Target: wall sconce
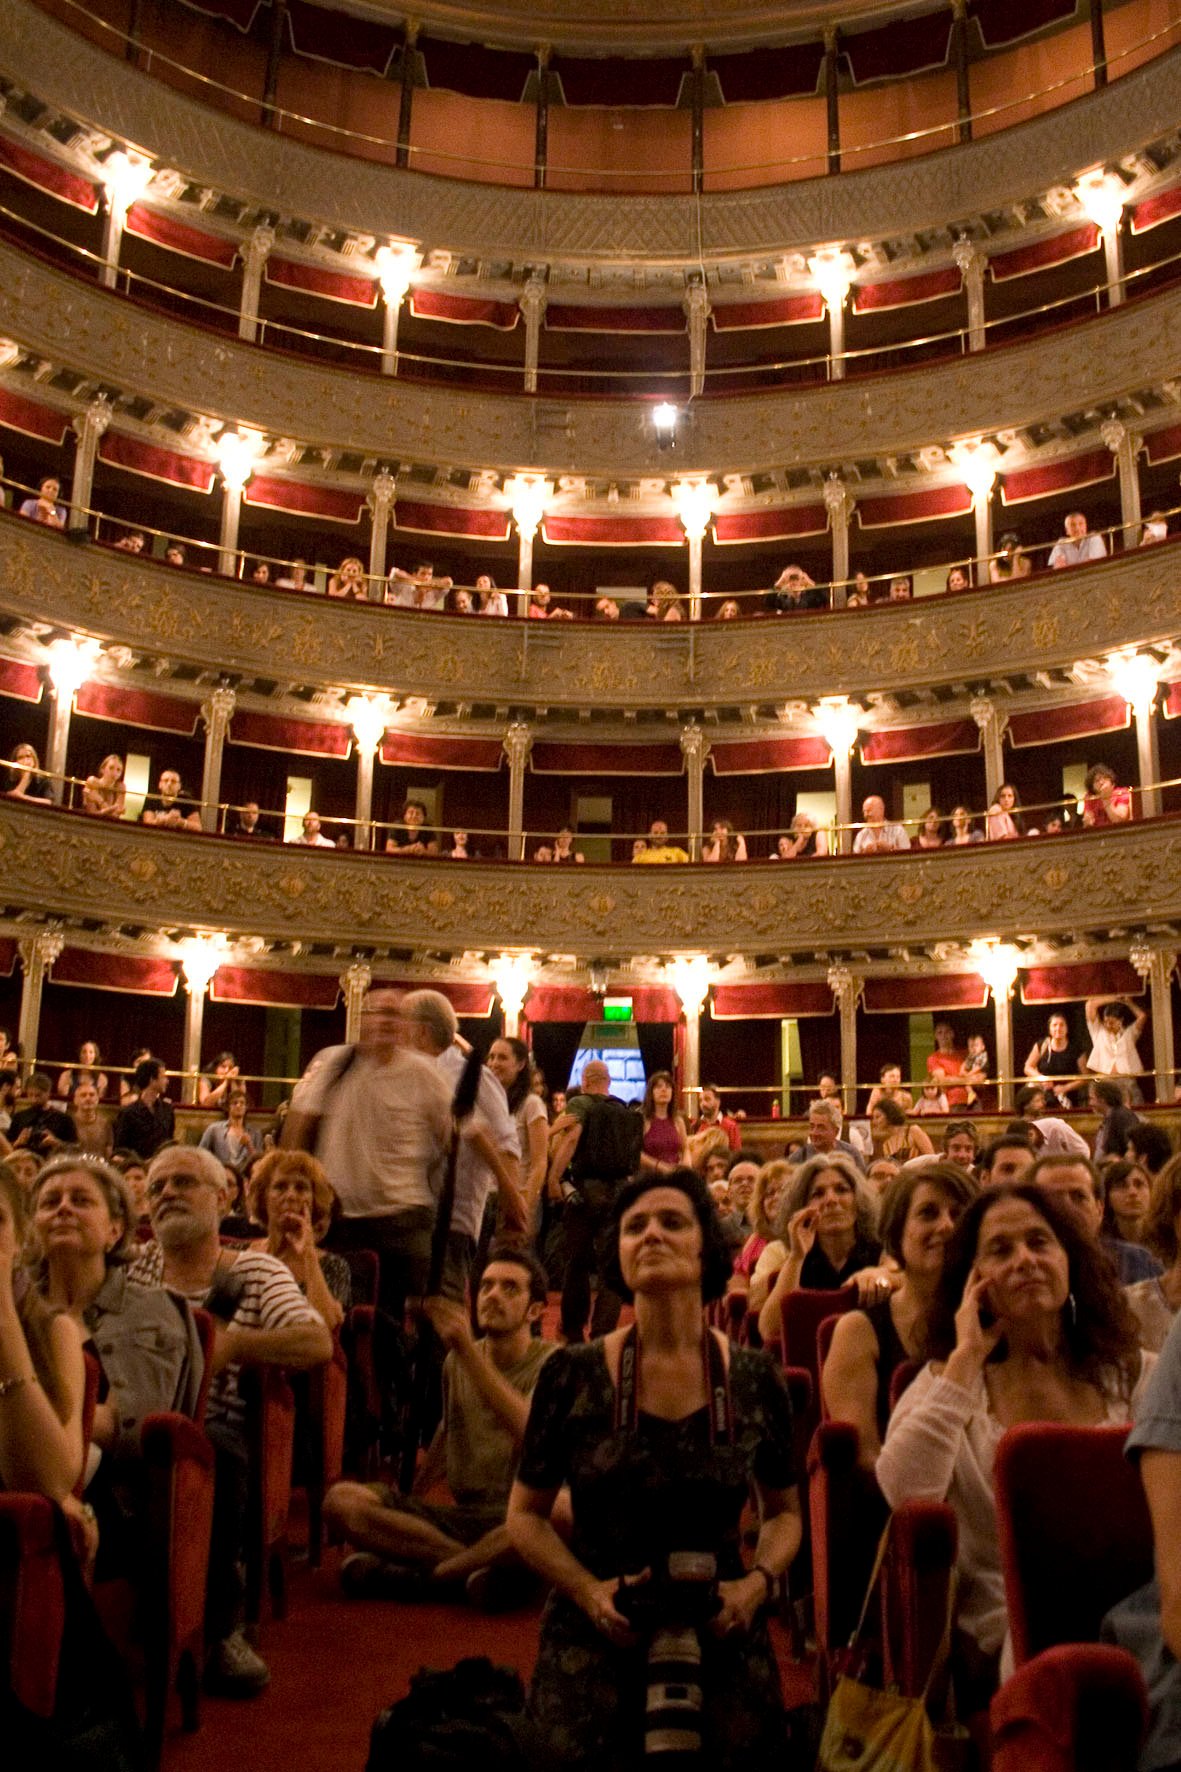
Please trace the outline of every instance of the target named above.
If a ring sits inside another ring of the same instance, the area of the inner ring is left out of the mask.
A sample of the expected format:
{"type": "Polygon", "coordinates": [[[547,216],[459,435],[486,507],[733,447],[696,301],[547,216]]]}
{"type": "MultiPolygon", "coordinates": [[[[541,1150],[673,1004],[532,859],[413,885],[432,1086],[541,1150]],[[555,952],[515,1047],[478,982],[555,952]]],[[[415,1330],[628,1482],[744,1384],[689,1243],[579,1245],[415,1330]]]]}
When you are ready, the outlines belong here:
{"type": "Polygon", "coordinates": [[[679,956],[667,963],[665,970],[666,976],[677,995],[687,1016],[699,1015],[708,995],[713,978],[713,967],[704,955],[679,956]]]}
{"type": "Polygon", "coordinates": [[[968,952],[975,969],[987,984],[995,1001],[1008,1001],[1020,967],[1021,952],[1013,945],[990,939],[982,939],[971,942],[968,952]]]}

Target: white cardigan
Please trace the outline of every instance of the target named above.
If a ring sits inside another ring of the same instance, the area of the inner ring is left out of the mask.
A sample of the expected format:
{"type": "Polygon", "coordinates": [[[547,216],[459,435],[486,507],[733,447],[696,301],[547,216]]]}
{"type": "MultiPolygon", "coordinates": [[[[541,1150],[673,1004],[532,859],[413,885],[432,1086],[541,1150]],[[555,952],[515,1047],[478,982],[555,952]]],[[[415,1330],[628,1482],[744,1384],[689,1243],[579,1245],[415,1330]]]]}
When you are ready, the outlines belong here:
{"type": "MultiPolygon", "coordinates": [[[[957,1622],[987,1656],[1007,1647],[1008,1623],[996,1516],[993,1472],[997,1447],[1005,1429],[991,1410],[983,1375],[970,1390],[938,1374],[928,1363],[903,1394],[889,1421],[885,1442],[876,1464],[877,1481],[891,1508],[909,1499],[947,1502],[956,1513],[959,1528],[957,1562],[958,1590],[957,1622]]],[[[1134,1413],[1156,1356],[1145,1352],[1130,1406],[1118,1397],[1111,1400],[1103,1423],[1118,1426],[1134,1413]]]]}

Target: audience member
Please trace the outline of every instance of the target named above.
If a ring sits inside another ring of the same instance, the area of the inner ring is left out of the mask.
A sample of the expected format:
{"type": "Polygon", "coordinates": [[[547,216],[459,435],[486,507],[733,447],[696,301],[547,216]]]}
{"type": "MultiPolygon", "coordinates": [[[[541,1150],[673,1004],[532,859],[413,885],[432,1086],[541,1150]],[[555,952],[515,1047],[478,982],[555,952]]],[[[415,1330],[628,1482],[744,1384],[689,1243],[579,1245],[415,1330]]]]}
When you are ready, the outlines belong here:
{"type": "Polygon", "coordinates": [[[954,566],[947,571],[945,582],[945,592],[960,592],[973,589],[972,571],[970,567],[954,566]]]}
{"type": "Polygon", "coordinates": [[[510,613],[506,594],[498,589],[493,578],[487,574],[481,574],[476,579],[475,590],[479,599],[478,610],[481,615],[507,618],[510,613]]]}
{"type": "Polygon", "coordinates": [[[1133,1162],[1126,1159],[1112,1158],[1103,1163],[1101,1171],[1105,1200],[1104,1212],[1100,1232],[1103,1237],[1118,1239],[1131,1244],[1146,1245],[1144,1230],[1150,1201],[1150,1182],[1148,1176],[1133,1162]]]}
{"type": "Polygon", "coordinates": [[[313,810],[309,810],[302,816],[300,835],[286,840],[290,843],[299,846],[334,849],[336,845],[332,839],[322,833],[320,815],[313,810]]]}
{"type": "Polygon", "coordinates": [[[1053,1012],[1049,1018],[1047,1035],[1033,1044],[1024,1066],[1024,1076],[1049,1086],[1058,1103],[1063,1107],[1071,1106],[1071,1097],[1080,1080],[1079,1066],[1071,1052],[1067,1018],[1062,1012],[1053,1012]]]}
{"type": "Polygon", "coordinates": [[[336,572],[330,575],[327,586],[327,595],[332,598],[364,601],[368,600],[368,589],[367,578],[363,562],[357,556],[350,556],[342,560],[336,572]]]}
{"type": "Polygon", "coordinates": [[[941,1129],[941,1155],[970,1173],[974,1171],[979,1151],[979,1135],[971,1120],[953,1120],[941,1129]]]}
{"type": "Polygon", "coordinates": [[[59,1147],[76,1144],[76,1127],[70,1115],[51,1105],[52,1082],[49,1076],[37,1070],[28,1079],[25,1091],[26,1106],[12,1115],[7,1135],[10,1144],[16,1150],[26,1148],[41,1160],[52,1153],[59,1147]]]}
{"type": "Polygon", "coordinates": [[[173,1138],[175,1125],[174,1110],[166,1098],[167,1080],[166,1066],[159,1060],[149,1055],[138,1062],[132,1076],[136,1098],[120,1110],[113,1128],[113,1143],[116,1148],[134,1150],[146,1161],[150,1160],[161,1146],[173,1138]]]}
{"type": "Polygon", "coordinates": [[[477,1289],[475,1308],[479,1339],[473,1338],[467,1310],[455,1300],[431,1298],[425,1312],[448,1352],[443,1367],[443,1417],[410,1496],[379,1484],[337,1483],[326,1498],[325,1512],[354,1551],[341,1564],[341,1584],[350,1598],[441,1599],[466,1594],[475,1604],[493,1606],[521,1596],[520,1571],[505,1528],[505,1515],[538,1374],[556,1347],[532,1333],[547,1301],[546,1275],[530,1252],[493,1243],[477,1289]],[[452,1502],[434,1503],[420,1499],[444,1470],[452,1502]]]}
{"type": "Polygon", "coordinates": [[[307,592],[314,591],[315,587],[308,579],[308,569],[306,561],[301,558],[296,558],[290,564],[286,573],[275,579],[276,588],[307,592]]]}
{"type": "Polygon", "coordinates": [[[827,856],[829,849],[827,833],[818,827],[809,813],[800,811],[793,818],[789,835],[779,837],[770,859],[788,861],[796,859],[827,856]]]}
{"type": "Polygon", "coordinates": [[[224,1167],[242,1176],[259,1151],[246,1123],[248,1101],[245,1086],[235,1085],[225,1096],[225,1119],[208,1124],[202,1132],[199,1142],[200,1148],[210,1151],[224,1167]]]}
{"type": "Polygon", "coordinates": [[[632,856],[632,862],[652,864],[687,863],[690,858],[685,850],[670,842],[667,821],[655,820],[651,824],[647,841],[639,851],[632,856]]]}
{"type": "Polygon", "coordinates": [[[1079,1154],[1043,1154],[1037,1159],[1029,1173],[1031,1183],[1055,1195],[1062,1210],[1070,1216],[1081,1235],[1097,1243],[1109,1257],[1121,1285],[1159,1276],[1162,1266],[1147,1250],[1120,1237],[1101,1234],[1105,1212],[1105,1194],[1102,1174],[1095,1164],[1079,1154]]]}
{"type": "Polygon", "coordinates": [[[160,775],[156,794],[146,796],[140,822],[150,826],[197,831],[201,829],[200,805],[183,794],[180,775],[176,770],[166,769],[160,775]]]}
{"type": "Polygon", "coordinates": [[[146,536],[142,530],[132,529],[125,532],[114,545],[116,550],[138,555],[143,553],[146,545],[146,536]]]}
{"type": "Polygon", "coordinates": [[[952,809],[950,817],[950,835],[946,838],[947,846],[965,846],[982,842],[984,835],[975,827],[969,809],[962,805],[958,805],[952,809]]]}
{"type": "Polygon", "coordinates": [[[1020,1184],[986,1191],[966,1209],[947,1248],[939,1285],[928,1319],[927,1351],[933,1357],[895,1405],[876,1467],[877,1480],[891,1508],[911,1498],[948,1502],[959,1524],[956,1612],[962,1644],[957,1692],[965,1715],[981,1709],[1009,1666],[1002,1657],[1008,1627],[993,1484],[996,1447],[1005,1429],[1019,1421],[1045,1419],[1081,1425],[1126,1421],[1137,1400],[1145,1372],[1131,1316],[1110,1267],[1043,1188],[1020,1184]]]}
{"type": "Polygon", "coordinates": [[[67,515],[66,507],[59,502],[61,487],[57,477],[49,476],[40,480],[38,494],[23,501],[18,509],[20,516],[46,526],[60,530],[65,530],[67,515]]]}
{"type": "Polygon", "coordinates": [[[198,1103],[203,1108],[217,1107],[225,1108],[229,1095],[237,1086],[240,1069],[234,1054],[225,1050],[216,1056],[209,1074],[200,1076],[198,1083],[198,1103]]]}
{"type": "Polygon", "coordinates": [[[882,1097],[869,1114],[873,1157],[889,1157],[903,1164],[916,1157],[933,1155],[934,1149],[931,1139],[919,1126],[908,1123],[906,1112],[900,1100],[882,1097]]]}
{"type": "Polygon", "coordinates": [[[879,1225],[882,1248],[902,1273],[902,1284],[881,1298],[840,1316],[822,1372],[822,1394],[830,1419],[852,1422],[858,1431],[858,1461],[872,1471],[881,1447],[890,1413],[890,1383],[896,1367],[925,1353],[927,1320],[941,1277],[947,1245],[963,1212],[978,1192],[977,1184],[955,1163],[935,1163],[902,1171],[889,1185],[882,1200],[879,1225]]]}
{"type": "Polygon", "coordinates": [[[829,604],[829,598],[826,590],[818,586],[804,570],[796,565],[790,565],[783,570],[777,579],[773,588],[764,596],[764,606],[769,612],[778,614],[800,610],[826,609],[829,604]]]}
{"type": "Polygon", "coordinates": [[[57,1095],[63,1099],[69,1099],[78,1083],[84,1079],[94,1083],[99,1100],[106,1100],[109,1088],[109,1079],[101,1069],[102,1058],[98,1044],[92,1040],[85,1040],[80,1045],[77,1065],[63,1070],[60,1074],[57,1083],[57,1095]]]}
{"type": "Polygon", "coordinates": [[[1074,567],[1105,558],[1107,554],[1106,543],[1101,535],[1088,533],[1088,522],[1084,513],[1076,511],[1067,514],[1064,521],[1065,535],[1052,548],[1048,562],[1049,567],[1054,570],[1074,567]]]}
{"type": "Polygon", "coordinates": [[[618,621],[620,617],[620,611],[618,601],[604,595],[595,600],[593,608],[593,618],[602,621],[618,621]]]}
{"type": "Polygon", "coordinates": [[[808,1137],[806,1142],[787,1159],[794,1164],[806,1162],[815,1156],[838,1152],[848,1157],[859,1169],[863,1167],[861,1155],[852,1143],[842,1139],[843,1114],[838,1095],[816,1098],[809,1103],[807,1115],[808,1137]]]}
{"type": "Polygon", "coordinates": [[[3,790],[5,796],[43,804],[55,804],[55,798],[50,780],[42,771],[37,752],[31,744],[21,742],[14,747],[5,766],[5,783],[3,790]]]}
{"type": "Polygon", "coordinates": [[[744,836],[740,833],[736,833],[730,820],[725,818],[713,820],[709,836],[703,839],[700,858],[705,862],[745,862],[747,858],[747,848],[744,836]]]}
{"type": "Polygon", "coordinates": [[[912,845],[902,823],[887,822],[885,803],[881,796],[871,795],[864,800],[862,808],[864,822],[854,839],[853,850],[854,854],[871,854],[908,851],[912,845]]]}
{"type": "Polygon", "coordinates": [[[567,1261],[561,1304],[561,1330],[568,1343],[583,1342],[589,1314],[592,1339],[616,1327],[622,1306],[621,1298],[606,1283],[615,1198],[622,1185],[639,1170],[643,1131],[642,1119],[610,1092],[611,1075],[605,1062],[593,1058],[583,1067],[580,1093],[568,1099],[563,1114],[553,1125],[548,1183],[551,1192],[560,1188],[566,1201],[563,1214],[567,1261]],[[598,1275],[598,1287],[591,1310],[591,1273],[598,1275]]]}
{"type": "Polygon", "coordinates": [[[720,1092],[714,1084],[703,1084],[700,1090],[697,1117],[690,1129],[694,1134],[710,1126],[719,1127],[726,1135],[728,1146],[731,1151],[737,1151],[741,1145],[741,1131],[737,1120],[723,1112],[720,1092]]]}
{"type": "Polygon", "coordinates": [[[1128,1128],[1126,1143],[1126,1156],[1142,1170],[1151,1182],[1173,1155],[1173,1144],[1168,1131],[1162,1126],[1158,1126],[1146,1121],[1138,1121],[1136,1125],[1128,1128]]]}
{"type": "Polygon", "coordinates": [[[911,579],[903,574],[890,579],[887,600],[892,603],[904,602],[912,600],[913,594],[911,579]]]}
{"type": "Polygon", "coordinates": [[[82,798],[83,810],[92,816],[122,819],[125,813],[126,791],[123,775],[124,768],[123,759],[115,754],[110,754],[101,761],[98,772],[87,777],[83,787],[82,798]]]}
{"type": "Polygon", "coordinates": [[[532,619],[545,619],[550,617],[553,611],[552,607],[553,603],[552,594],[548,585],[544,583],[535,584],[529,594],[528,617],[532,619]]]}
{"type": "Polygon", "coordinates": [[[1028,1135],[1002,1134],[987,1145],[979,1156],[978,1169],[981,1185],[986,1188],[1004,1187],[1025,1180],[1032,1169],[1036,1158],[1028,1135]]]}
{"type": "MultiPolygon", "coordinates": [[[[749,1291],[750,1280],[759,1259],[774,1234],[774,1225],[784,1190],[793,1172],[785,1159],[777,1159],[757,1167],[747,1211],[751,1229],[748,1237],[735,1261],[730,1290],[749,1291]]],[[[748,1152],[748,1161],[754,1163],[758,1160],[748,1152]]]]}
{"type": "Polygon", "coordinates": [[[715,619],[723,621],[738,619],[742,613],[737,600],[731,598],[723,600],[718,609],[715,619]]]}
{"type": "Polygon", "coordinates": [[[986,839],[991,841],[1016,839],[1026,834],[1025,822],[1021,812],[1017,789],[1010,783],[1005,783],[999,788],[994,802],[990,805],[986,822],[986,839]]]}
{"type": "Polygon", "coordinates": [[[1164,1271],[1157,1276],[1130,1283],[1126,1289],[1127,1301],[1138,1323],[1141,1345],[1156,1353],[1162,1349],[1181,1306],[1181,1157],[1169,1160],[1152,1182],[1148,1210],[1143,1226],[1144,1241],[1150,1252],[1164,1264],[1164,1271]]]}
{"type": "Polygon", "coordinates": [[[1010,531],[1001,536],[998,546],[998,551],[991,561],[989,571],[990,582],[994,584],[1004,583],[1014,579],[1022,579],[1031,575],[1032,564],[1024,550],[1016,533],[1010,531]]]}
{"type": "Polygon", "coordinates": [[[232,835],[237,838],[265,841],[273,840],[269,832],[260,823],[260,808],[258,802],[253,800],[246,802],[236,810],[236,823],[232,835]]]}
{"type": "Polygon", "coordinates": [[[438,610],[443,609],[445,599],[453,584],[451,577],[436,577],[433,563],[423,560],[418,563],[410,573],[395,565],[390,571],[385,594],[385,603],[414,608],[438,610]]]}
{"type": "Polygon", "coordinates": [[[269,1668],[243,1635],[242,1561],[247,1517],[247,1475],[246,1404],[240,1386],[243,1365],[274,1365],[297,1372],[324,1364],[332,1355],[331,1335],[284,1265],[262,1250],[222,1248],[218,1235],[227,1195],[225,1173],[211,1153],[191,1146],[172,1145],[155,1156],[147,1176],[155,1242],[145,1246],[130,1275],[142,1285],[163,1286],[213,1315],[218,1325],[213,1361],[215,1374],[207,1402],[205,1430],[215,1449],[215,1503],[205,1610],[206,1687],[216,1695],[253,1697],[269,1684],[269,1668]]]}
{"type": "Polygon", "coordinates": [[[259,1159],[250,1174],[247,1202],[250,1225],[262,1227],[266,1239],[251,1246],[264,1249],[287,1268],[306,1298],[330,1330],[338,1329],[351,1302],[352,1276],[345,1257],[319,1248],[331,1225],[335,1198],[322,1164],[304,1150],[274,1148],[259,1159]]]}
{"type": "Polygon", "coordinates": [[[98,1091],[93,1079],[82,1077],[75,1086],[71,1098],[71,1114],[75,1128],[75,1143],[83,1152],[104,1159],[109,1158],[113,1147],[112,1122],[100,1112],[98,1091]]]}
{"type": "Polygon", "coordinates": [[[924,850],[938,849],[944,846],[944,835],[945,823],[943,815],[932,806],[923,815],[920,821],[915,846],[924,850]]]}
{"type": "Polygon", "coordinates": [[[879,1073],[879,1082],[871,1091],[866,1110],[867,1114],[871,1114],[882,1099],[893,1100],[901,1109],[908,1110],[913,1106],[913,1097],[910,1091],[902,1087],[902,1074],[900,1065],[892,1061],[881,1066],[879,1073]]]}
{"type": "Polygon", "coordinates": [[[517,1127],[521,1180],[527,1219],[532,1233],[540,1223],[541,1206],[548,1166],[548,1121],[542,1098],[531,1086],[530,1052],[524,1041],[515,1037],[503,1036],[493,1041],[488,1054],[488,1066],[504,1088],[508,1108],[517,1127]]]}
{"type": "Polygon", "coordinates": [[[1134,815],[1132,788],[1117,788],[1114,772],[1107,764],[1099,762],[1088,768],[1085,784],[1087,792],[1083,805],[1083,821],[1085,826],[1092,828],[1130,821],[1134,815]]]}
{"type": "Polygon", "coordinates": [[[658,1070],[649,1075],[642,1106],[642,1114],[644,1130],[639,1169],[650,1176],[664,1176],[681,1167],[684,1161],[687,1133],[684,1117],[674,1108],[674,1088],[672,1076],[668,1071],[658,1070]]]}
{"type": "Polygon", "coordinates": [[[399,855],[433,855],[438,853],[438,842],[435,833],[426,828],[426,805],[417,799],[407,799],[403,807],[399,823],[393,827],[385,845],[385,853],[399,855]]]}
{"type": "Polygon", "coordinates": [[[260,586],[269,585],[271,576],[269,561],[259,560],[253,566],[250,573],[251,582],[260,586]]]}
{"type": "Polygon", "coordinates": [[[878,1200],[859,1167],[837,1150],[795,1166],[777,1213],[774,1239],[765,1247],[752,1276],[748,1309],[758,1313],[758,1327],[765,1345],[779,1341],[783,1300],[794,1290],[835,1290],[849,1284],[855,1287],[859,1301],[864,1304],[886,1299],[892,1282],[880,1265],[881,1247],[877,1237],[878,1200]]]}
{"type": "Polygon", "coordinates": [[[1136,1042],[1148,1019],[1147,1011],[1119,995],[1087,998],[1085,1006],[1085,1021],[1092,1045],[1090,1053],[1079,1065],[1084,1073],[1101,1077],[1117,1076],[1129,1081],[1132,1100],[1141,1100],[1136,1079],[1144,1073],[1136,1042]]]}

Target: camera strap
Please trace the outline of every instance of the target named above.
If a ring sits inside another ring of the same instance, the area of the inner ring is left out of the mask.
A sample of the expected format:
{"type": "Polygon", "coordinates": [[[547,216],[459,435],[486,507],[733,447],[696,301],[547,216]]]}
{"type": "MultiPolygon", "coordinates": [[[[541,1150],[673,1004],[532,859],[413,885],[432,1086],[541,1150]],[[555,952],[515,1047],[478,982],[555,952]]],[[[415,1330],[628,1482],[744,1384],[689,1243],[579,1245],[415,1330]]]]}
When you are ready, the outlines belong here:
{"type": "MultiPolygon", "coordinates": [[[[702,1329],[701,1355],[708,1400],[709,1434],[711,1447],[721,1439],[728,1445],[734,1445],[734,1426],[731,1390],[727,1362],[717,1339],[707,1326],[702,1329]]],[[[633,1323],[626,1332],[621,1349],[619,1371],[615,1392],[614,1431],[634,1433],[637,1427],[640,1366],[640,1346],[636,1327],[633,1323]]]]}

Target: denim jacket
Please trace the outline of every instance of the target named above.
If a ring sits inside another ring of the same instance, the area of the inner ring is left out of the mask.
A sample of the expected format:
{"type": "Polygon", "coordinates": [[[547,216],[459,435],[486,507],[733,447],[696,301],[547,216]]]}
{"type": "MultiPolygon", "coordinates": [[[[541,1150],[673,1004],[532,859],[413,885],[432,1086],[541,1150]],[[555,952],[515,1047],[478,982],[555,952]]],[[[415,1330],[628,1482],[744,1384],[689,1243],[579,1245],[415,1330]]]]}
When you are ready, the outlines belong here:
{"type": "Polygon", "coordinates": [[[118,1459],[138,1456],[141,1424],[146,1415],[165,1410],[194,1415],[203,1371],[203,1354],[188,1301],[161,1287],[151,1288],[129,1282],[126,1267],[112,1264],[100,1292],[83,1314],[90,1344],[98,1357],[110,1393],[107,1399],[118,1415],[118,1435],[110,1454],[118,1459]]]}

